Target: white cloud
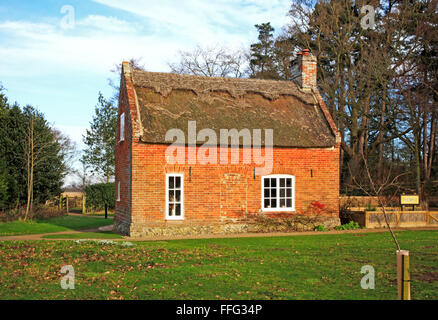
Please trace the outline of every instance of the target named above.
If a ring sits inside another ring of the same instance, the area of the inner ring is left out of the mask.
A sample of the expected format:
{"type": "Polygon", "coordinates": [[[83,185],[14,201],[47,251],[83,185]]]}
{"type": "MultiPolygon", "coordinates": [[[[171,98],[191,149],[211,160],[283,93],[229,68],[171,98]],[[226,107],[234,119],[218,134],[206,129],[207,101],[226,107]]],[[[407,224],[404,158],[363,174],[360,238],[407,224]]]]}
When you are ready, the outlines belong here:
{"type": "Polygon", "coordinates": [[[235,48],[246,47],[256,38],[255,24],[269,21],[278,28],[286,22],[286,14],[289,7],[289,0],[272,1],[249,0],[238,2],[227,0],[210,1],[198,0],[179,1],[165,0],[158,1],[126,0],[95,0],[101,4],[135,14],[139,18],[126,21],[114,16],[106,17],[101,15],[91,14],[75,23],[75,28],[71,30],[63,30],[56,19],[46,20],[52,23],[36,23],[25,21],[0,21],[0,36],[8,41],[0,43],[0,75],[26,76],[26,77],[75,73],[80,74],[109,75],[109,70],[113,68],[114,64],[133,57],[141,57],[147,69],[154,71],[168,71],[167,62],[173,59],[178,50],[190,50],[197,44],[208,45],[219,44],[235,48]]]}
{"type": "Polygon", "coordinates": [[[162,58],[172,52],[178,51],[178,44],[169,42],[162,38],[148,35],[140,35],[134,32],[113,32],[121,26],[125,29],[133,30],[131,25],[121,22],[111,25],[111,20],[106,20],[101,17],[93,16],[77,23],[78,30],[74,33],[63,30],[55,26],[41,23],[37,24],[24,21],[7,21],[0,24],[0,34],[7,34],[8,44],[4,45],[0,44],[0,74],[29,77],[35,76],[54,75],[73,73],[81,73],[85,75],[96,74],[107,74],[114,64],[130,58],[142,56],[150,69],[165,71],[166,65],[162,58]],[[84,32],[81,28],[95,26],[91,31],[84,32]]]}
{"type": "Polygon", "coordinates": [[[93,0],[104,5],[126,11],[141,17],[146,18],[148,23],[154,25],[154,32],[161,32],[165,30],[172,34],[188,39],[190,43],[210,43],[214,42],[247,43],[252,40],[249,33],[255,34],[254,24],[270,21],[274,27],[281,28],[288,20],[286,15],[290,6],[290,0],[276,0],[272,1],[250,0],[239,2],[232,0],[218,0],[214,1],[196,0],[175,1],[171,0],[152,1],[132,0],[93,0]]]}
{"type": "Polygon", "coordinates": [[[138,32],[140,25],[135,25],[126,21],[121,20],[115,17],[107,17],[100,15],[88,15],[87,17],[77,22],[76,21],[76,25],[80,27],[89,27],[106,32],[125,33],[134,33],[138,32]]]}

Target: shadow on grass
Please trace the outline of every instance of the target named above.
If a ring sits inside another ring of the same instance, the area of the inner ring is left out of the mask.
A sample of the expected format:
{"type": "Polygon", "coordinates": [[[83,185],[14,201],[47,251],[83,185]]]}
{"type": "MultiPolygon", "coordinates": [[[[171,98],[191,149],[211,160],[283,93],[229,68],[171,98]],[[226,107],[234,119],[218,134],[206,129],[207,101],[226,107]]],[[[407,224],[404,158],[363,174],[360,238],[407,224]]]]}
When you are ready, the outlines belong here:
{"type": "Polygon", "coordinates": [[[0,223],[0,236],[19,235],[49,233],[67,231],[78,231],[92,229],[96,229],[102,226],[106,226],[112,224],[113,220],[112,218],[104,219],[98,217],[76,216],[62,216],[49,219],[28,221],[17,221],[2,223],[0,223]]]}

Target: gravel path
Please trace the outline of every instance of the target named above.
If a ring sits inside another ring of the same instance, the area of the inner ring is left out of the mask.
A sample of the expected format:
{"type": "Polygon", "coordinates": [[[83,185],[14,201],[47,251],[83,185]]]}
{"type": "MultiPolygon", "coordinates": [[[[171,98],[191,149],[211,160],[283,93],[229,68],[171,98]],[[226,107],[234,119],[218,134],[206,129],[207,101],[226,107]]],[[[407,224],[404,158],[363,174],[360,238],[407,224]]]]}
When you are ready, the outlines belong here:
{"type": "MultiPolygon", "coordinates": [[[[296,232],[282,232],[260,233],[221,234],[208,234],[202,235],[180,236],[152,236],[137,238],[124,237],[121,239],[110,239],[116,241],[161,241],[172,240],[195,239],[229,238],[265,237],[297,236],[313,235],[342,234],[353,234],[376,233],[388,232],[388,230],[383,228],[381,229],[368,229],[346,230],[335,230],[322,232],[318,231],[296,232]]],[[[97,232],[102,231],[101,228],[95,229],[91,229],[75,231],[65,231],[61,232],[27,235],[6,236],[0,237],[0,241],[23,240],[78,240],[76,239],[44,239],[43,236],[48,235],[74,234],[88,232],[97,232]]],[[[396,228],[392,231],[425,230],[433,230],[437,231],[438,227],[426,227],[424,228],[396,228]]],[[[101,239],[92,239],[95,240],[103,240],[101,239]]]]}

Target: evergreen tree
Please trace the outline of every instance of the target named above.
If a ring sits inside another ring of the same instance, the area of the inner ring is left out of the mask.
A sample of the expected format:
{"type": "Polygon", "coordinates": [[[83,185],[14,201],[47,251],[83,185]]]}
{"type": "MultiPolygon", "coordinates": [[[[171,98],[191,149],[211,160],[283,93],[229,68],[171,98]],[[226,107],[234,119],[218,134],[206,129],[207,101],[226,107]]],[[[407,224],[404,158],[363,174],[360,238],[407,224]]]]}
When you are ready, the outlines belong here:
{"type": "Polygon", "coordinates": [[[258,24],[255,25],[259,33],[258,38],[258,42],[251,45],[250,48],[250,77],[254,78],[267,79],[279,79],[280,77],[277,72],[274,60],[275,54],[275,43],[273,33],[275,29],[271,26],[270,21],[266,23],[258,24]]]}
{"type": "Polygon", "coordinates": [[[0,86],[0,209],[8,209],[17,207],[27,204],[28,214],[32,209],[33,203],[42,203],[54,196],[59,194],[61,190],[62,180],[65,174],[65,168],[63,164],[64,156],[61,151],[61,146],[55,139],[52,129],[42,113],[30,106],[21,109],[17,104],[10,106],[0,86]]]}
{"type": "Polygon", "coordinates": [[[82,138],[86,146],[84,153],[84,160],[89,166],[92,173],[104,176],[107,183],[114,174],[115,161],[114,152],[116,136],[117,118],[118,111],[116,106],[112,103],[104,98],[102,94],[99,91],[98,103],[95,108],[95,114],[91,123],[90,124],[90,129],[86,131],[86,135],[82,138]]]}

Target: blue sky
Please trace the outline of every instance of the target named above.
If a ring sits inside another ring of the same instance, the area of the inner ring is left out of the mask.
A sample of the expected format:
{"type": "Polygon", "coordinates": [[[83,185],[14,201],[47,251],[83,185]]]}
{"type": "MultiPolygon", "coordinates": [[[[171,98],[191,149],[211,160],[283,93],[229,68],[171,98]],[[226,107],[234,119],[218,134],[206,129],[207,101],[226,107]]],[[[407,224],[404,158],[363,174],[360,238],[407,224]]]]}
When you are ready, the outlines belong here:
{"type": "Polygon", "coordinates": [[[0,0],[0,81],[7,90],[6,94],[11,102],[17,102],[21,105],[31,104],[43,112],[48,120],[82,146],[81,136],[88,126],[93,114],[99,91],[109,98],[113,93],[107,78],[116,76],[110,71],[116,63],[133,58],[139,58],[148,71],[169,72],[168,63],[176,60],[178,50],[189,50],[198,45],[220,45],[235,48],[247,47],[258,38],[253,24],[269,22],[278,30],[288,21],[287,12],[290,6],[290,0],[183,0],[128,0],[62,1],[46,0],[40,1],[0,0]],[[71,21],[72,7],[74,15],[74,25],[66,23],[71,21]],[[70,6],[68,10],[61,12],[63,6],[70,6]]]}

